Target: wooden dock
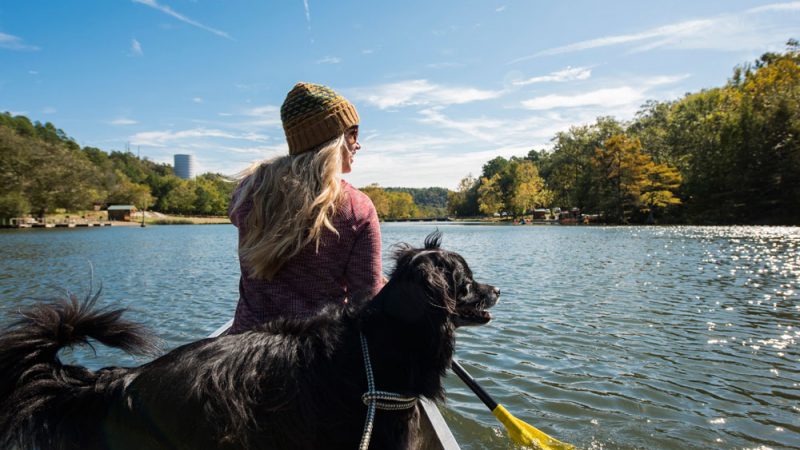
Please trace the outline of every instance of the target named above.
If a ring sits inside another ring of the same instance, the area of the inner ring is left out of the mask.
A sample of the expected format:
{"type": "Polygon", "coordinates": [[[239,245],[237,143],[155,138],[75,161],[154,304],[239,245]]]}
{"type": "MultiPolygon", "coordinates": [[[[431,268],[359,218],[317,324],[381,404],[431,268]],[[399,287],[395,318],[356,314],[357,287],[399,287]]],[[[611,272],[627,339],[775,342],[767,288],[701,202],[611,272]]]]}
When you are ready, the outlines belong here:
{"type": "Polygon", "coordinates": [[[28,228],[80,228],[99,227],[112,226],[112,222],[102,221],[96,221],[80,220],[65,222],[51,222],[25,221],[14,219],[0,223],[0,228],[9,228],[13,229],[28,228]]]}

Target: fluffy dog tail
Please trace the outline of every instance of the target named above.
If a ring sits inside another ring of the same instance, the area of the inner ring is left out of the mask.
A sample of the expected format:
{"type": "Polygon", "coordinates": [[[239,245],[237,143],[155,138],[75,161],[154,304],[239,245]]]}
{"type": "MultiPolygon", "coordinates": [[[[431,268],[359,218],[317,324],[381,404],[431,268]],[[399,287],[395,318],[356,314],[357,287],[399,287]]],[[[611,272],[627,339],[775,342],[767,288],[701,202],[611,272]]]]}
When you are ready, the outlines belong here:
{"type": "Polygon", "coordinates": [[[73,294],[50,303],[39,303],[20,313],[21,317],[0,336],[0,448],[60,448],[52,439],[57,439],[54,428],[64,428],[69,420],[64,418],[81,412],[75,403],[80,397],[97,391],[97,374],[82,367],[62,365],[57,354],[63,348],[81,344],[89,344],[89,339],[136,354],[154,353],[158,348],[141,325],[120,319],[125,309],[95,309],[100,292],[81,301],[73,294]]]}

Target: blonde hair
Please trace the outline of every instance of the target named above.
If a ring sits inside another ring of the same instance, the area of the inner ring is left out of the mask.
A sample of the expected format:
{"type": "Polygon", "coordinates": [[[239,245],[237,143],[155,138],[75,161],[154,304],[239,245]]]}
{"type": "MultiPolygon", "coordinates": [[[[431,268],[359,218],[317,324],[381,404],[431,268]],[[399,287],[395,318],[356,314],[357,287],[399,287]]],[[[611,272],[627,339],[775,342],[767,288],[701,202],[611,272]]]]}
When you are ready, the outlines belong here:
{"type": "Polygon", "coordinates": [[[342,165],[342,153],[348,148],[344,134],[323,144],[319,150],[284,156],[255,164],[239,175],[241,187],[231,211],[233,215],[247,200],[252,200],[252,208],[245,219],[246,231],[239,244],[239,257],[252,278],[271,280],[284,264],[309,244],[315,242],[317,252],[324,227],[339,236],[331,221],[339,204],[342,191],[340,176],[342,165]]]}

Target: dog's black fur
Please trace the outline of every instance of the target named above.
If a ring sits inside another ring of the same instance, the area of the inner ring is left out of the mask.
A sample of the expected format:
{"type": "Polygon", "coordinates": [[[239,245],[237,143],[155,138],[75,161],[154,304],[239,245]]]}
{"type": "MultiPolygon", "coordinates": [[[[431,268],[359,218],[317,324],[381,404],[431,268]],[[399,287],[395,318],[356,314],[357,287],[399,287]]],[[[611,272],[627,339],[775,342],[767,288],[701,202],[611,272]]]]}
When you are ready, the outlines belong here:
{"type": "MultiPolygon", "coordinates": [[[[61,364],[57,355],[59,349],[92,339],[130,351],[150,349],[149,339],[141,327],[121,319],[122,310],[96,310],[96,296],[82,303],[73,298],[54,304],[34,306],[0,338],[0,448],[77,450],[106,449],[356,449],[360,441],[367,410],[360,397],[368,389],[358,333],[367,336],[377,389],[410,396],[443,399],[442,376],[452,360],[456,326],[484,324],[491,319],[485,309],[495,305],[500,291],[492,286],[475,282],[465,261],[458,254],[438,248],[441,236],[438,232],[426,237],[425,248],[400,247],[396,253],[396,266],[389,282],[374,299],[343,308],[329,308],[310,320],[276,320],[247,333],[202,340],[178,348],[143,366],[131,368],[109,367],[94,372],[82,367],[61,364]]],[[[414,448],[419,410],[413,408],[403,411],[377,411],[370,449],[414,448]]]]}

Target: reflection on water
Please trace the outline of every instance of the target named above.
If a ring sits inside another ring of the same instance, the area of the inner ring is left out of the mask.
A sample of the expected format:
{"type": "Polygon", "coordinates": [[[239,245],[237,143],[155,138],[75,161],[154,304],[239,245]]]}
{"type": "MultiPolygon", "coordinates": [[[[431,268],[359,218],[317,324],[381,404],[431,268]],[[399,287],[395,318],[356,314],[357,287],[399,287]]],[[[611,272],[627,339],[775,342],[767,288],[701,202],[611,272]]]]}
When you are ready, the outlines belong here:
{"type": "MultiPolygon", "coordinates": [[[[402,241],[419,245],[436,226],[444,233],[444,246],[465,255],[478,278],[499,286],[504,294],[494,310],[495,320],[487,326],[458,330],[457,356],[482,385],[517,417],[565,441],[593,449],[733,449],[800,448],[800,354],[797,343],[800,338],[800,228],[755,227],[608,227],[468,226],[453,224],[384,224],[383,233],[387,270],[391,268],[389,245],[402,241]]],[[[90,278],[89,262],[104,287],[104,302],[132,307],[134,319],[146,321],[171,347],[205,336],[231,315],[237,299],[236,235],[232,226],[174,226],[164,227],[0,232],[0,296],[0,321],[7,322],[9,312],[57,288],[84,289],[90,278]]],[[[464,449],[511,448],[502,427],[460,381],[452,375],[446,380],[448,399],[444,415],[464,449]]],[[[96,366],[135,363],[129,357],[98,348],[98,357],[82,350],[68,356],[96,366]]]]}

